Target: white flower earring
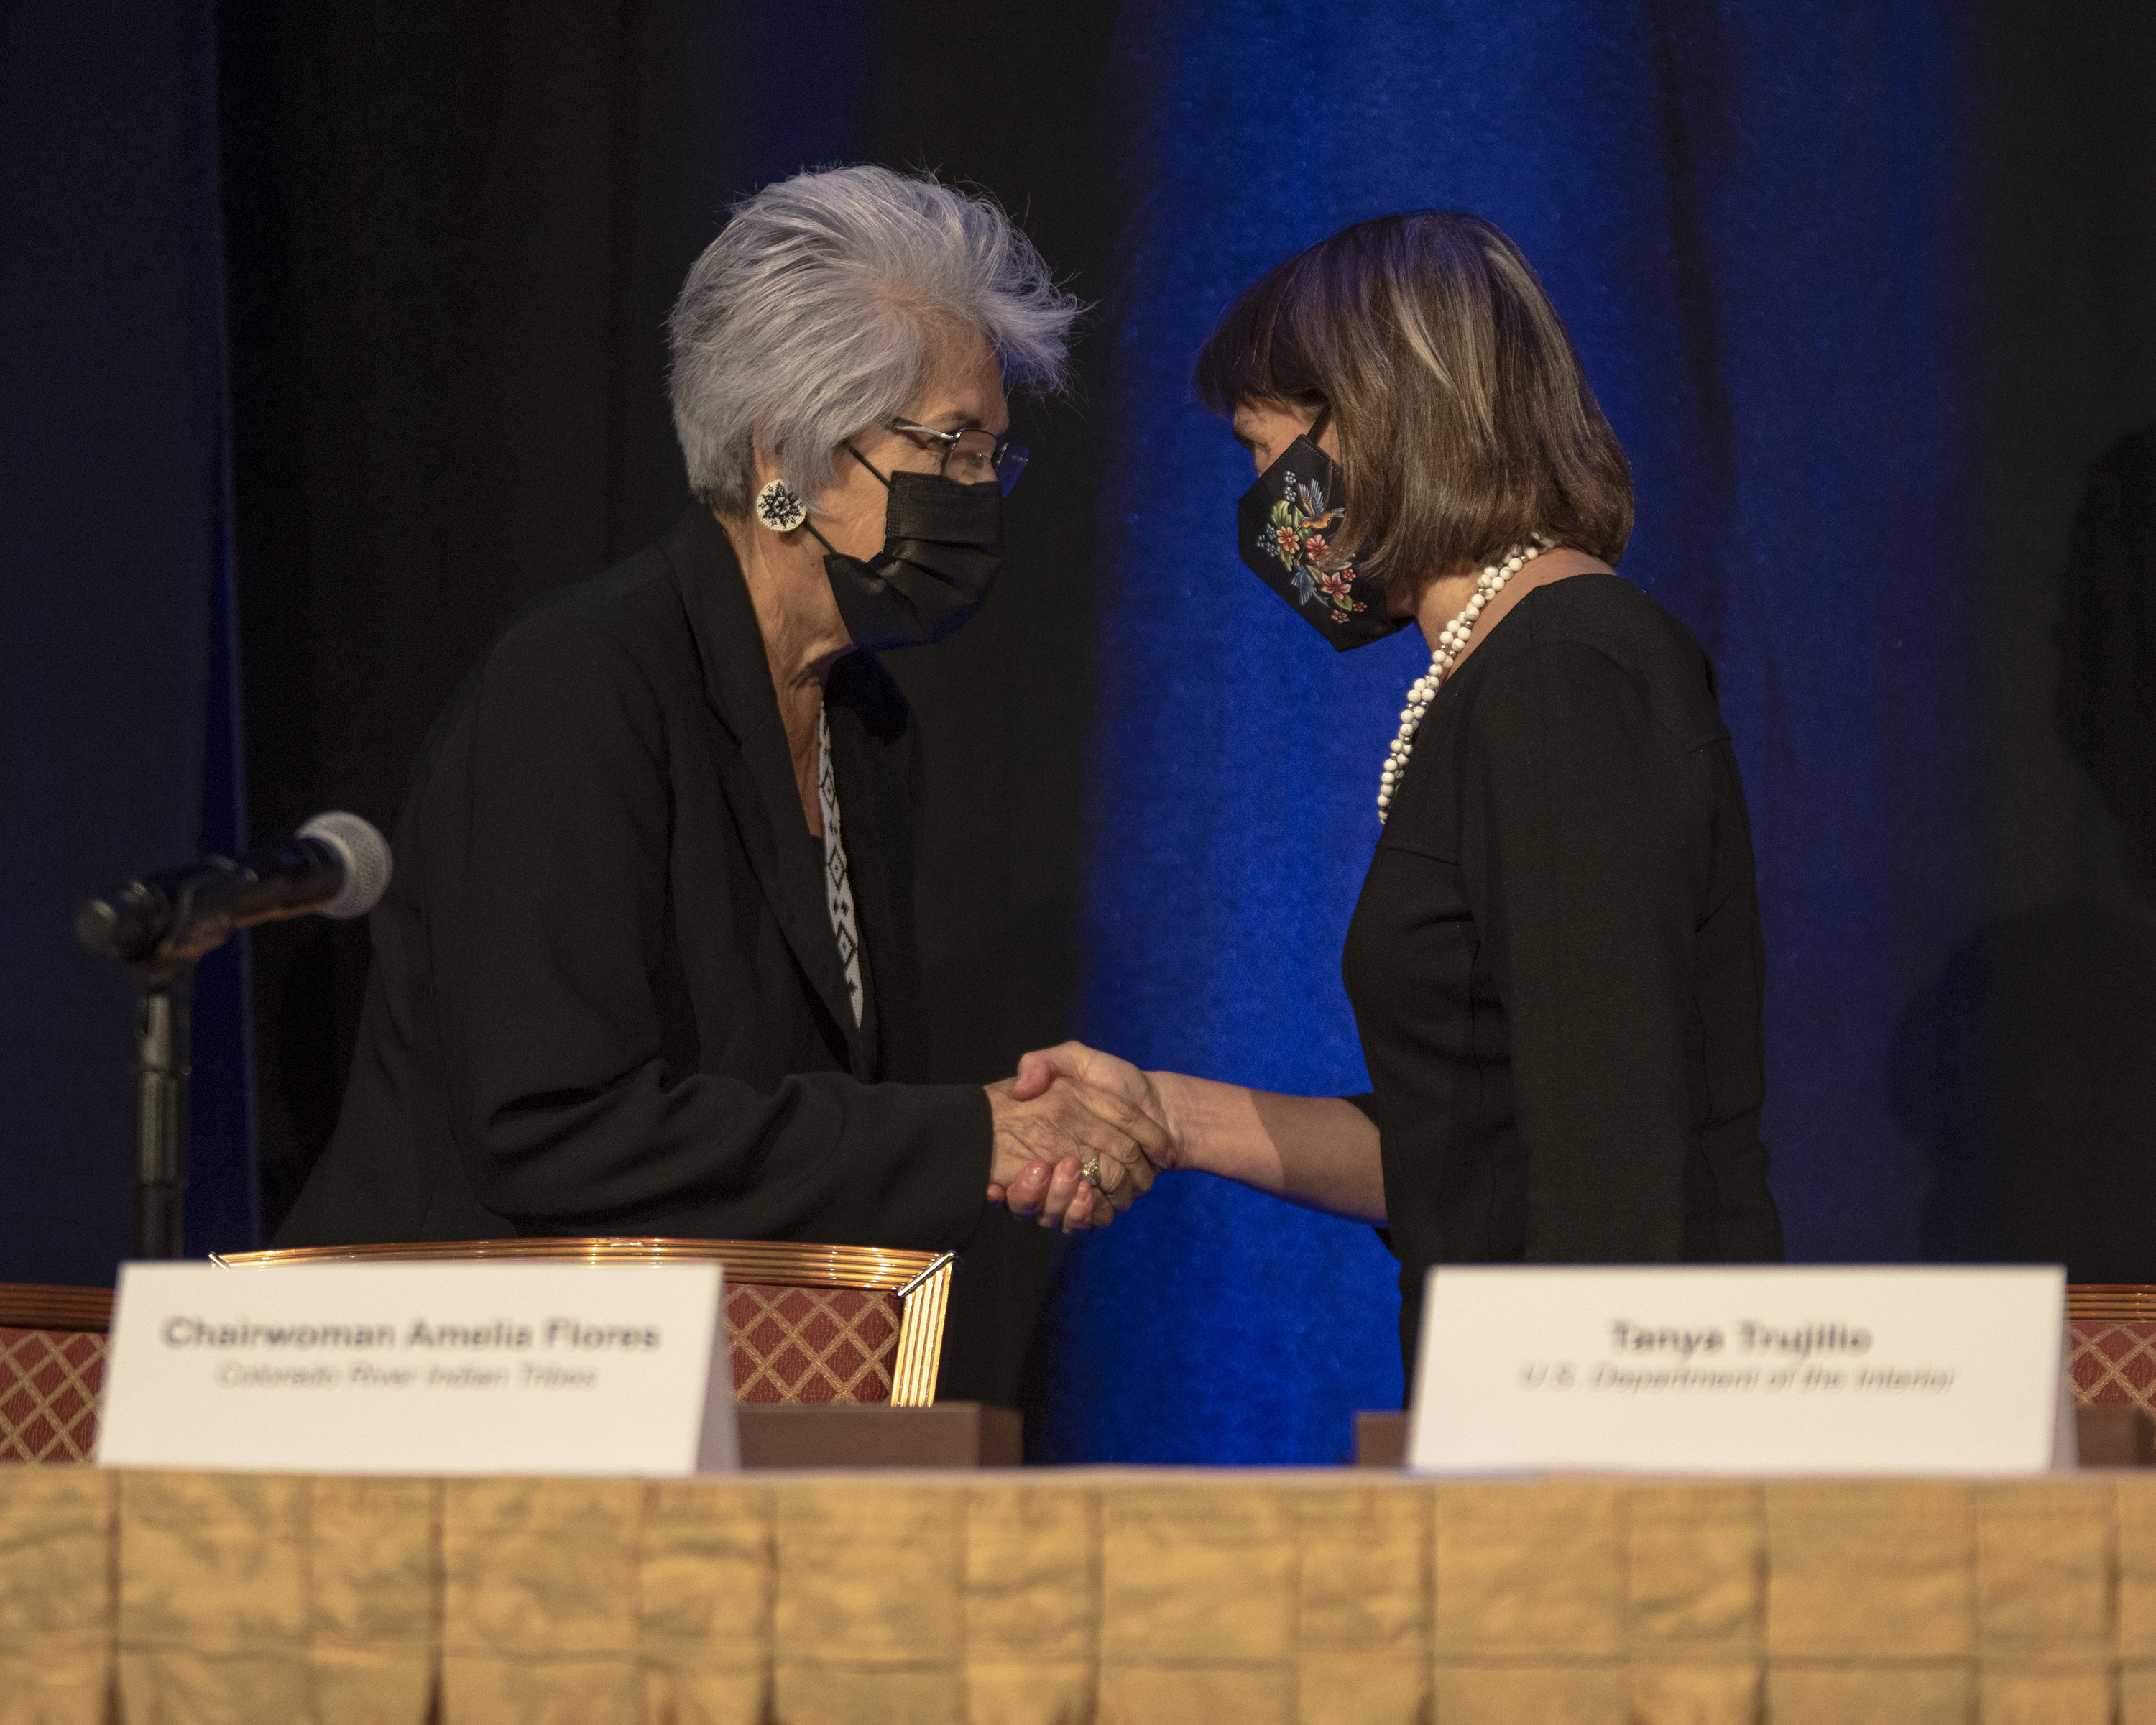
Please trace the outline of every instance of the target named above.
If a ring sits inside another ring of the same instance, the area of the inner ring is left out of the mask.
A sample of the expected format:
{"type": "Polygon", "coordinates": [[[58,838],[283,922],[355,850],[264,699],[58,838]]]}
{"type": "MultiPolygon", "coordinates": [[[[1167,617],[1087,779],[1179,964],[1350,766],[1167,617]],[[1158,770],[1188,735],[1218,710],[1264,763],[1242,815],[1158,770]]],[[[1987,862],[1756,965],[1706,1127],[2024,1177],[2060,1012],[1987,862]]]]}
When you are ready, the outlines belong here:
{"type": "Polygon", "coordinates": [[[755,506],[757,515],[762,525],[778,533],[788,532],[800,526],[808,516],[805,504],[800,495],[782,480],[773,480],[763,486],[757,495],[755,506]]]}

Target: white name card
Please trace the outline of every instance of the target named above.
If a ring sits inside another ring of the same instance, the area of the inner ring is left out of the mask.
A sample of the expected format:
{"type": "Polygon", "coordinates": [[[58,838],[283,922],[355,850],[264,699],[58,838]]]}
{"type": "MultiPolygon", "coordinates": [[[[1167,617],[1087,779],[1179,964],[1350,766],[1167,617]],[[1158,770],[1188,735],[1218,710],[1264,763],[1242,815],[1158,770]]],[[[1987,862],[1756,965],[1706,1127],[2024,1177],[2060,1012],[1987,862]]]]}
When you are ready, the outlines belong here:
{"type": "Polygon", "coordinates": [[[720,1265],[335,1264],[236,1271],[203,1263],[133,1263],[121,1266],[95,1445],[100,1464],[150,1467],[373,1474],[553,1474],[677,1476],[737,1468],[738,1443],[720,1265]]]}
{"type": "Polygon", "coordinates": [[[2071,1411],[2062,1418],[2065,1273],[2056,1267],[1558,1267],[1440,1266],[1426,1281],[1408,1455],[1411,1467],[1453,1472],[1588,1470],[1753,1474],[2026,1474],[2072,1465],[2071,1411]]]}

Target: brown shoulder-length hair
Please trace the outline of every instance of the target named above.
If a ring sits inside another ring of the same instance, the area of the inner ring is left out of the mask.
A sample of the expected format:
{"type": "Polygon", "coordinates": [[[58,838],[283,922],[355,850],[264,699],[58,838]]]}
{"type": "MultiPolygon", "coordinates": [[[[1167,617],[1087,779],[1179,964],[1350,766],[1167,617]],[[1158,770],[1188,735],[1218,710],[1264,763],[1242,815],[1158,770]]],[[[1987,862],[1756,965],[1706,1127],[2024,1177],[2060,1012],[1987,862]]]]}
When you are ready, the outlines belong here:
{"type": "Polygon", "coordinates": [[[1382,578],[1396,597],[1422,574],[1487,562],[1537,533],[1614,564],[1626,546],[1634,519],[1629,464],[1587,382],[1572,341],[1526,257],[1496,226],[1475,215],[1424,210],[1363,221],[1276,266],[1236,300],[1203,347],[1194,379],[1201,400],[1224,417],[1241,403],[1274,401],[1330,408],[1341,448],[1345,514],[1332,561],[1382,578]]]}

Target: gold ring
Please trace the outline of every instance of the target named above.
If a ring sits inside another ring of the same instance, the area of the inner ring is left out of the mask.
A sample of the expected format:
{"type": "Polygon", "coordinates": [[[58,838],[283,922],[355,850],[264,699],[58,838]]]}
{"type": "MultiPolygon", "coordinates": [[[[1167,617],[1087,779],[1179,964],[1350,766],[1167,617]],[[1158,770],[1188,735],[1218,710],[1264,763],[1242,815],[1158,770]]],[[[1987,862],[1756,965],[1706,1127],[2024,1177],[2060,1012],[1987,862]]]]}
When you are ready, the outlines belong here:
{"type": "Polygon", "coordinates": [[[1081,1165],[1080,1173],[1081,1178],[1097,1191],[1101,1190],[1101,1158],[1097,1153],[1086,1159],[1081,1165]]]}

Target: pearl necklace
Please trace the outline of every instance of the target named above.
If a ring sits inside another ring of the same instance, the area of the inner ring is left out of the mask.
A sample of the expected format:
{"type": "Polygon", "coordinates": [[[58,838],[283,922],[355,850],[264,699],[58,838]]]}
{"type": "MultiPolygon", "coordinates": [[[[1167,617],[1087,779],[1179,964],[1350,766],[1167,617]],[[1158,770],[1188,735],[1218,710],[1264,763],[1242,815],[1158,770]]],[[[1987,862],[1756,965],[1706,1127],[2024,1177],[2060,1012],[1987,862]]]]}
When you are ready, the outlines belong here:
{"type": "Polygon", "coordinates": [[[1430,670],[1410,687],[1397,735],[1391,744],[1382,774],[1376,802],[1381,824],[1386,821],[1389,804],[1411,755],[1414,737],[1433,698],[1466,645],[1469,636],[1481,613],[1519,570],[1551,547],[1551,542],[1538,534],[1532,542],[1510,549],[1500,561],[1482,569],[1477,577],[1474,597],[1440,634],[1430,670]]]}

